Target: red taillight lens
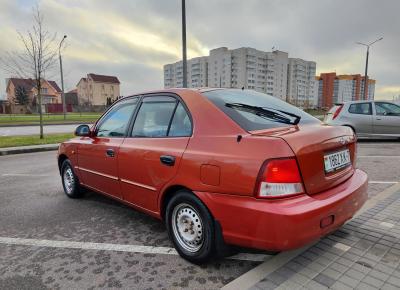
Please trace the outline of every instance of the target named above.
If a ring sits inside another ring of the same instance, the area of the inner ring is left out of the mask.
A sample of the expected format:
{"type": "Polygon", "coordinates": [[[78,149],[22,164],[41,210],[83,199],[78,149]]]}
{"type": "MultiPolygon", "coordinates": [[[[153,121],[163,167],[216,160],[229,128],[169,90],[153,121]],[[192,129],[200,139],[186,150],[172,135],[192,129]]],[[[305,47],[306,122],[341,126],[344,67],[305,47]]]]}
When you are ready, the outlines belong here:
{"type": "Polygon", "coordinates": [[[293,158],[287,158],[285,159],[274,159],[266,161],[266,162],[260,172],[256,189],[256,196],[260,198],[266,198],[281,197],[304,193],[303,185],[298,166],[296,160],[293,158]]]}
{"type": "Polygon", "coordinates": [[[338,107],[333,115],[332,119],[334,119],[338,116],[341,111],[343,107],[343,105],[342,105],[338,106],[338,107]]]}

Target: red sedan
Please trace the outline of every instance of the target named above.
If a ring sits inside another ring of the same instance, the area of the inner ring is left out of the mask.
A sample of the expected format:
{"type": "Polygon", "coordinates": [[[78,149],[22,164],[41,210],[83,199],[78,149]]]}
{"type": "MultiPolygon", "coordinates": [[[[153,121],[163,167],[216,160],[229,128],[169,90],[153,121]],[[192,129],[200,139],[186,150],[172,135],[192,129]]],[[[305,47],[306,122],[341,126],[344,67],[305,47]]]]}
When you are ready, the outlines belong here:
{"type": "Polygon", "coordinates": [[[170,237],[181,256],[195,263],[202,263],[217,255],[226,244],[278,251],[296,248],[315,240],[335,230],[352,217],[362,206],[367,198],[367,175],[356,167],[356,137],[349,127],[328,127],[308,114],[274,97],[253,91],[230,89],[173,89],[146,93],[124,98],[115,103],[91,128],[85,125],[79,126],[75,132],[77,137],[61,144],[59,149],[58,162],[65,192],[68,197],[74,198],[81,197],[84,187],[104,194],[165,221],[170,237]]]}

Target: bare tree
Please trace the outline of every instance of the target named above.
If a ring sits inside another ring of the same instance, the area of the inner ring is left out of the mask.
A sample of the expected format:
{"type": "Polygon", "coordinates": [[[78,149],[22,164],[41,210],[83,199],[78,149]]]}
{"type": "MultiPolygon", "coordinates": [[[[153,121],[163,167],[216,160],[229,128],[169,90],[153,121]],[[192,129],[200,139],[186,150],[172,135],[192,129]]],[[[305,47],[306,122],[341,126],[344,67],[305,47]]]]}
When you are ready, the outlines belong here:
{"type": "Polygon", "coordinates": [[[57,47],[55,43],[56,34],[50,34],[44,27],[44,18],[40,11],[39,6],[38,5],[33,8],[33,24],[31,29],[27,30],[25,34],[18,32],[19,39],[23,45],[23,50],[6,52],[5,56],[0,59],[4,70],[11,75],[20,78],[30,78],[34,80],[35,84],[36,95],[39,107],[40,127],[40,138],[43,139],[43,123],[42,100],[42,82],[44,79],[47,72],[56,64],[57,58],[57,47]]]}

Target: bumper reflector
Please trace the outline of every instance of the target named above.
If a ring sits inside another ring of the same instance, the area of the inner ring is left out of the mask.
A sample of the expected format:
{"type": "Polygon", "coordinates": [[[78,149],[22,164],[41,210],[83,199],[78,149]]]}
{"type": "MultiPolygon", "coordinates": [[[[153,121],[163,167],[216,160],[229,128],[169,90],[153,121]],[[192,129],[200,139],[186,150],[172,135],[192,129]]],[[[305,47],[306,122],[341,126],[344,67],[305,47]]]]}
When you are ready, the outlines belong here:
{"type": "Polygon", "coordinates": [[[326,217],[322,219],[321,219],[320,223],[320,227],[323,228],[324,228],[332,224],[333,224],[334,220],[334,215],[329,215],[331,216],[326,217]]]}

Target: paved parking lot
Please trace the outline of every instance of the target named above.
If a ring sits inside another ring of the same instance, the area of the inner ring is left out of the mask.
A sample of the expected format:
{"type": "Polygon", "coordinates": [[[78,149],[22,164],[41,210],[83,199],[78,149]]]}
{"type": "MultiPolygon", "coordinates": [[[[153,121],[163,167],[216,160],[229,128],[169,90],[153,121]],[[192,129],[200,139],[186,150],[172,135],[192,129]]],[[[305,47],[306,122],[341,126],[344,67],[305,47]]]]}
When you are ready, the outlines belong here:
{"type": "MultiPolygon", "coordinates": [[[[65,197],[63,193],[56,163],[56,152],[45,152],[0,157],[0,289],[88,289],[101,288],[178,289],[182,288],[201,289],[217,289],[231,282],[263,262],[273,258],[264,252],[241,249],[238,255],[202,266],[196,266],[185,261],[176,255],[168,238],[164,225],[157,220],[95,193],[89,193],[81,200],[72,200],[65,197]]],[[[367,172],[370,180],[369,195],[373,197],[400,181],[400,142],[363,142],[359,143],[357,166],[367,172]]]]}

